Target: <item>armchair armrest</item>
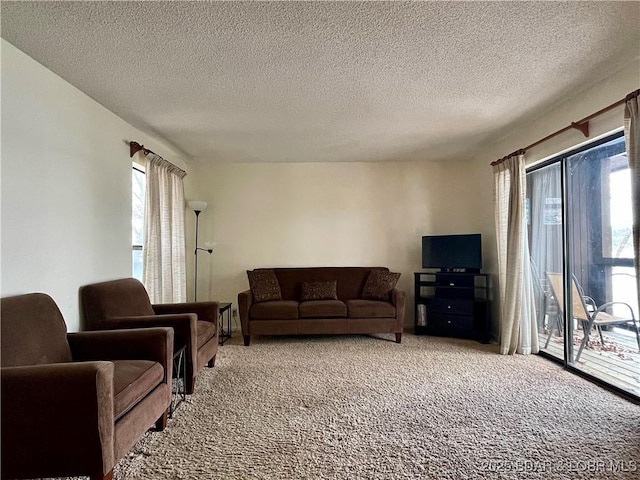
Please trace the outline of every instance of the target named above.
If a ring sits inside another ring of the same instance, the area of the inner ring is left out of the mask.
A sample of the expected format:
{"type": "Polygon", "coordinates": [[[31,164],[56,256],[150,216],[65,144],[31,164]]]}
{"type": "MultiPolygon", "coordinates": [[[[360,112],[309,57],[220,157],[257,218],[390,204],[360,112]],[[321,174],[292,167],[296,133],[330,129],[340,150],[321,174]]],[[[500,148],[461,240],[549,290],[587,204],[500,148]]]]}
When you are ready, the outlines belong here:
{"type": "Polygon", "coordinates": [[[135,316],[112,317],[101,321],[101,330],[127,329],[157,327],[172,327],[174,330],[174,336],[175,344],[179,346],[185,345],[194,352],[197,350],[197,328],[196,324],[197,318],[196,314],[192,313],[181,313],[183,314],[165,315],[157,315],[135,316]]]}
{"type": "Polygon", "coordinates": [[[166,327],[119,330],[110,330],[68,333],[67,337],[74,361],[79,362],[107,360],[151,360],[159,363],[163,366],[165,373],[165,381],[171,380],[173,362],[174,332],[172,328],[166,327]]]}
{"type": "Polygon", "coordinates": [[[614,305],[622,305],[626,307],[629,311],[629,318],[613,317],[611,316],[604,321],[610,323],[621,323],[625,321],[632,322],[635,324],[635,317],[633,309],[629,304],[624,302],[618,301],[611,301],[603,304],[596,309],[591,315],[594,319],[600,323],[604,323],[597,318],[598,313],[603,313],[607,314],[606,310],[610,307],[614,305]]]}
{"type": "Polygon", "coordinates": [[[48,475],[55,471],[61,474],[94,470],[96,465],[102,464],[104,473],[109,472],[114,465],[113,362],[79,362],[15,367],[5,367],[0,370],[1,382],[2,461],[3,477],[12,478],[30,478],[48,475]]]}
{"type": "Polygon", "coordinates": [[[154,312],[159,315],[169,314],[196,313],[198,321],[206,321],[217,324],[218,320],[219,306],[219,302],[192,302],[188,303],[162,304],[156,304],[152,305],[154,312]]]}

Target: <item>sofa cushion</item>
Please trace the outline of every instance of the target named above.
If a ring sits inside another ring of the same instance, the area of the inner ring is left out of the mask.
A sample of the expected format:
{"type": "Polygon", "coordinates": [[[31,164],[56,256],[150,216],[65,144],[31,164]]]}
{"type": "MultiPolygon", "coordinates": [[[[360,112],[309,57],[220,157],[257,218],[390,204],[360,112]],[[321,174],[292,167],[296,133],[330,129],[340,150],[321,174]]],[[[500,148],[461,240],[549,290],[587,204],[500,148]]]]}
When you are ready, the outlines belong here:
{"type": "Polygon", "coordinates": [[[362,298],[367,299],[388,301],[390,298],[390,293],[395,287],[401,274],[378,269],[372,269],[365,284],[363,291],[362,298]]]}
{"type": "Polygon", "coordinates": [[[273,301],[254,304],[250,307],[249,316],[252,320],[285,320],[298,319],[298,301],[289,301],[281,300],[279,301],[273,301]]]}
{"type": "Polygon", "coordinates": [[[301,301],[322,300],[337,300],[337,281],[317,281],[315,282],[303,282],[301,288],[301,301]]]}
{"type": "Polygon", "coordinates": [[[117,420],[125,414],[136,405],[157,386],[164,381],[164,369],[159,363],[146,360],[117,360],[112,362],[114,363],[114,420],[117,420]]]}
{"type": "MultiPolygon", "coordinates": [[[[361,298],[364,285],[372,268],[368,267],[292,267],[288,268],[274,268],[273,270],[278,280],[283,300],[300,300],[302,283],[306,282],[329,281],[337,281],[337,295],[338,299],[343,301],[349,299],[361,298]]],[[[372,267],[383,270],[388,271],[387,267],[372,267]]]]}
{"type": "Polygon", "coordinates": [[[390,303],[385,301],[362,299],[355,299],[346,301],[349,318],[394,318],[396,315],[396,308],[390,303]]]}
{"type": "Polygon", "coordinates": [[[208,321],[197,321],[196,327],[197,329],[197,347],[198,349],[204,345],[208,341],[215,336],[216,330],[216,324],[208,321]]]}
{"type": "Polygon", "coordinates": [[[268,301],[272,301],[281,300],[282,298],[280,287],[276,276],[273,270],[258,269],[251,271],[247,271],[248,278],[254,303],[258,303],[268,301]]]}
{"type": "Polygon", "coordinates": [[[299,303],[299,312],[300,318],[330,318],[347,317],[347,307],[345,303],[339,300],[312,300],[299,303]]]}

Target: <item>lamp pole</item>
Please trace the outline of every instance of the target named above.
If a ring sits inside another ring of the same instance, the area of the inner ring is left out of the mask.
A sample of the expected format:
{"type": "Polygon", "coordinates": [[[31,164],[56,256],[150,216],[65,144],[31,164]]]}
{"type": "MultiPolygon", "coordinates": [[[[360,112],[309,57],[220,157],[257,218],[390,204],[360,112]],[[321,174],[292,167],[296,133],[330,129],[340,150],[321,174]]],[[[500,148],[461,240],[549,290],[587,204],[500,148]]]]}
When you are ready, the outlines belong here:
{"type": "Polygon", "coordinates": [[[194,210],[196,217],[195,239],[194,262],[194,272],[195,270],[194,279],[194,302],[197,301],[197,291],[198,269],[198,239],[199,219],[199,215],[201,212],[201,210],[194,210]]]}
{"type": "Polygon", "coordinates": [[[198,270],[198,251],[207,251],[210,255],[213,251],[213,248],[204,248],[198,247],[199,216],[202,211],[206,209],[207,205],[207,202],[201,201],[189,201],[188,205],[194,212],[196,217],[195,230],[195,238],[194,261],[194,302],[197,301],[197,292],[198,270]]]}

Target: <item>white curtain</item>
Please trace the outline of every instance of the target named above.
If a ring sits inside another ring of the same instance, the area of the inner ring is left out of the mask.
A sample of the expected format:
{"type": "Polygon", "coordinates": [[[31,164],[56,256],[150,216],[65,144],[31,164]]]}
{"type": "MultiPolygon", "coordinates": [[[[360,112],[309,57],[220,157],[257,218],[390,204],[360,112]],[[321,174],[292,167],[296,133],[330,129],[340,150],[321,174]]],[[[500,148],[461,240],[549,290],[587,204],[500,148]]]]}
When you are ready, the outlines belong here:
{"type": "Polygon", "coordinates": [[[143,263],[144,283],[152,303],[177,303],[186,301],[185,231],[184,224],[184,196],[183,179],[186,173],[161,157],[150,152],[145,158],[146,176],[146,200],[145,207],[143,263]]]}
{"type": "Polygon", "coordinates": [[[530,268],[527,228],[525,215],[526,177],[523,153],[518,153],[498,162],[494,167],[494,197],[498,259],[500,314],[500,354],[510,354],[519,353],[523,354],[538,353],[539,349],[534,294],[530,268]]]}
{"type": "Polygon", "coordinates": [[[636,274],[636,281],[638,296],[638,300],[640,303],[640,101],[639,103],[640,90],[636,90],[627,96],[625,102],[624,125],[625,137],[628,160],[631,177],[633,232],[634,254],[636,274]]]}

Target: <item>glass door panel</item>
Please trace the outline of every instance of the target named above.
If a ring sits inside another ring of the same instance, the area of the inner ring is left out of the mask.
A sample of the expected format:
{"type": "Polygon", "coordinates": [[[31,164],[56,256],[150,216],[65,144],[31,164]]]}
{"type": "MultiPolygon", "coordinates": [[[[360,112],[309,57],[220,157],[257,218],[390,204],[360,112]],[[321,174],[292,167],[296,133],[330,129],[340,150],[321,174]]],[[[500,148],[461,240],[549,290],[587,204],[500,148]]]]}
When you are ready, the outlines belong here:
{"type": "Polygon", "coordinates": [[[635,271],[633,265],[630,176],[623,137],[621,136],[567,156],[563,161],[565,165],[565,204],[566,238],[565,273],[569,279],[565,284],[565,337],[567,362],[577,368],[636,395],[640,395],[640,343],[632,319],[637,316],[638,304],[635,293],[635,271]],[[614,305],[613,301],[626,302],[614,305]]]}
{"type": "Polygon", "coordinates": [[[554,284],[562,285],[563,257],[562,239],[563,235],[563,201],[560,163],[555,163],[533,171],[527,175],[527,219],[534,289],[536,304],[539,343],[542,350],[555,357],[563,359],[565,350],[563,333],[564,327],[561,306],[558,302],[558,293],[554,293],[554,284]]]}

